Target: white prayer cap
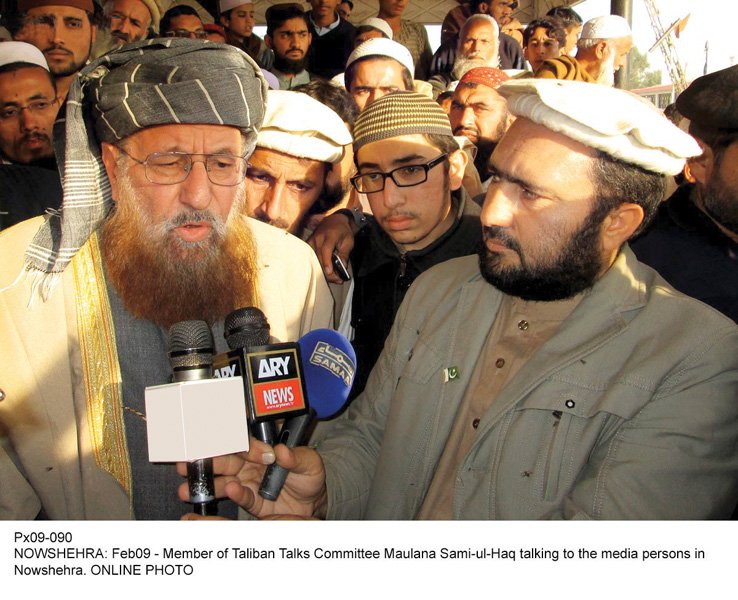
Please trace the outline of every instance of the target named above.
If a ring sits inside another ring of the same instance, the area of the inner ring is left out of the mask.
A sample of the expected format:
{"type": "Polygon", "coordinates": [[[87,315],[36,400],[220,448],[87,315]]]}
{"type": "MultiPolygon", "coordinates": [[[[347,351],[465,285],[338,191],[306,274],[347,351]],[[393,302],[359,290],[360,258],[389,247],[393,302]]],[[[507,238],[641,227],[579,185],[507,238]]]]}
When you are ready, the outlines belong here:
{"type": "Polygon", "coordinates": [[[411,76],[414,72],[414,63],[409,50],[404,46],[392,40],[384,38],[373,38],[364,42],[354,49],[347,59],[346,70],[354,62],[362,58],[370,56],[388,57],[397,61],[407,68],[411,76]]]}
{"type": "Polygon", "coordinates": [[[267,94],[266,110],[262,126],[258,133],[257,147],[267,148],[300,158],[306,158],[323,162],[334,163],[339,162],[343,156],[344,146],[352,144],[352,137],[346,125],[333,110],[304,93],[285,90],[269,90],[267,94]]]}
{"type": "Polygon", "coordinates": [[[589,20],[584,25],[579,39],[585,40],[592,39],[616,39],[628,37],[632,37],[632,31],[626,19],[617,15],[604,15],[589,20]]]}
{"type": "Polygon", "coordinates": [[[686,158],[701,154],[701,149],[692,137],[679,130],[649,102],[629,92],[610,87],[575,81],[539,79],[523,79],[504,82],[496,89],[507,101],[508,108],[514,115],[525,118],[623,161],[656,173],[675,175],[682,171],[686,158]]]}
{"type": "Polygon", "coordinates": [[[0,43],[0,66],[3,66],[19,62],[32,64],[43,68],[48,71],[49,70],[47,62],[42,52],[35,46],[28,43],[16,41],[7,41],[0,43]]]}
{"type": "Polygon", "coordinates": [[[370,17],[363,21],[358,27],[370,27],[380,31],[389,39],[392,40],[393,38],[393,32],[388,22],[383,19],[376,17],[370,17]]]}
{"type": "Polygon", "coordinates": [[[253,0],[219,0],[219,11],[221,14],[225,12],[233,9],[240,6],[248,4],[252,5],[254,4],[253,0]]]}

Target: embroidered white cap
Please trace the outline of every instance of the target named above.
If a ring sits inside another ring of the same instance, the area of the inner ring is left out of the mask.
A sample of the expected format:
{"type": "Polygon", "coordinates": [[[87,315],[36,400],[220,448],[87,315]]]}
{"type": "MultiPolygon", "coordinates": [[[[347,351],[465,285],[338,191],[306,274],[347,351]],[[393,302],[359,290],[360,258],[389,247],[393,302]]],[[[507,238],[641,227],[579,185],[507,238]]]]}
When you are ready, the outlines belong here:
{"type": "Polygon", "coordinates": [[[651,103],[630,92],[610,87],[575,81],[540,79],[522,79],[505,82],[496,89],[507,100],[508,108],[514,115],[525,118],[623,161],[657,173],[672,175],[681,172],[686,158],[701,155],[701,149],[693,138],[676,127],[651,103]]]}
{"type": "Polygon", "coordinates": [[[304,93],[285,90],[270,90],[267,94],[266,110],[263,123],[257,138],[257,147],[268,148],[293,156],[331,163],[339,162],[343,156],[344,146],[352,144],[352,137],[347,127],[338,114],[328,107],[304,93]]]}

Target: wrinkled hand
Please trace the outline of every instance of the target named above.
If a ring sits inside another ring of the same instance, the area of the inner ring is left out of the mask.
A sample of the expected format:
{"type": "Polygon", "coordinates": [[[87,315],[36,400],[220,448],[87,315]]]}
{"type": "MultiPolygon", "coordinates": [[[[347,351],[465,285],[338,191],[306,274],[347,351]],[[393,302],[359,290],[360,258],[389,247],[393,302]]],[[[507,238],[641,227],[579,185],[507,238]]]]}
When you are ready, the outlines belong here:
{"type": "Polygon", "coordinates": [[[335,273],[332,264],[332,254],[335,249],[346,266],[349,262],[349,255],[354,245],[354,237],[357,230],[354,222],[342,214],[331,214],[325,216],[312,235],[307,241],[313,248],[323,269],[326,278],[330,283],[343,284],[343,280],[335,273]]]}
{"type": "MultiPolygon", "coordinates": [[[[325,510],[325,472],[322,460],[315,450],[305,447],[290,449],[282,444],[272,447],[251,437],[250,451],[213,458],[215,478],[215,493],[218,498],[229,498],[257,518],[306,518],[323,515],[325,510]],[[280,495],[276,501],[265,500],[257,493],[267,465],[276,461],[281,466],[290,471],[280,495]]],[[[189,491],[186,481],[178,489],[180,500],[189,501],[189,491]]],[[[177,468],[180,475],[186,476],[186,463],[178,463],[177,468]]],[[[187,514],[182,519],[191,520],[206,518],[194,514],[187,514]]]]}

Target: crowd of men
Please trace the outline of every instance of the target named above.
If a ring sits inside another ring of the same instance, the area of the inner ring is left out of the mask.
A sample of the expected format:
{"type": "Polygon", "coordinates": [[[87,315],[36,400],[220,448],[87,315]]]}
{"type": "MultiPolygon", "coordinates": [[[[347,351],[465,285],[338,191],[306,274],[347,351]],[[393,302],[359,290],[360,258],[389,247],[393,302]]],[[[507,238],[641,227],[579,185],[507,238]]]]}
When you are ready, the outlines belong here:
{"type": "Polygon", "coordinates": [[[255,2],[219,0],[214,16],[194,0],[18,0],[16,11],[2,18],[13,40],[0,43],[0,332],[8,358],[0,363],[0,519],[177,519],[190,512],[182,465],[148,462],[144,388],[170,381],[166,331],[181,320],[202,319],[213,329],[216,352],[224,351],[223,320],[233,309],[254,305],[266,313],[272,342],[291,341],[318,327],[334,328],[350,338],[358,363],[350,401],[342,414],[315,427],[308,446],[293,449],[252,440],[249,452],[214,459],[220,514],[342,519],[729,519],[738,499],[738,66],[698,78],[677,98],[673,123],[647,101],[612,85],[634,42],[626,19],[607,14],[584,23],[572,9],[559,7],[523,26],[515,18],[515,0],[464,1],[446,16],[440,48],[433,54],[424,27],[403,18],[408,0],[378,0],[377,15],[354,25],[351,2],[324,0],[270,5],[265,12],[266,36],[255,35],[255,2]],[[275,462],[290,471],[278,500],[266,501],[257,493],[264,469],[275,462]]]}

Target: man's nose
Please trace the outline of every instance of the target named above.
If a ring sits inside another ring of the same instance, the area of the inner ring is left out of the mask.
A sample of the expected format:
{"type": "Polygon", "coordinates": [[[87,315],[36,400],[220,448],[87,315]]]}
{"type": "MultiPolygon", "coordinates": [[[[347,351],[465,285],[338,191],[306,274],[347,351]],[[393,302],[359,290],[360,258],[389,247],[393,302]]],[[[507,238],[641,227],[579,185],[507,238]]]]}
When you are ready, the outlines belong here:
{"type": "Polygon", "coordinates": [[[277,221],[282,219],[283,207],[286,200],[286,186],[284,183],[277,181],[268,190],[259,208],[264,215],[271,221],[277,221]]]}
{"type": "Polygon", "coordinates": [[[514,204],[506,193],[504,181],[503,183],[491,183],[486,194],[480,217],[483,226],[490,226],[509,227],[513,224],[515,212],[514,208],[514,204]]]}
{"type": "Polygon", "coordinates": [[[202,160],[198,161],[193,160],[191,168],[186,179],[181,183],[180,196],[180,201],[196,210],[202,210],[208,207],[212,200],[212,184],[209,179],[205,164],[202,160]]]}

